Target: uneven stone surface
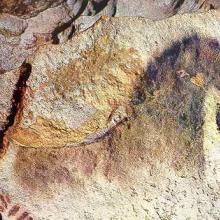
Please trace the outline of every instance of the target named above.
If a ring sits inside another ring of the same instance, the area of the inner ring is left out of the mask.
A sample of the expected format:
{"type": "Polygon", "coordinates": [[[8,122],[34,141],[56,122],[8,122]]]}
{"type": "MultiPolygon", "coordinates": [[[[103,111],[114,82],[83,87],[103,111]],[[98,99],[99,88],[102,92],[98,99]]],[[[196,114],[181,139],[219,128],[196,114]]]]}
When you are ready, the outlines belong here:
{"type": "Polygon", "coordinates": [[[177,13],[193,12],[201,9],[203,10],[207,10],[213,8],[219,8],[220,4],[218,0],[209,1],[205,0],[183,0],[185,1],[177,0],[170,0],[166,1],[156,0],[140,0],[136,1],[122,0],[118,0],[117,5],[116,16],[137,16],[146,17],[152,19],[159,19],[166,18],[173,15],[177,13]]]}
{"type": "Polygon", "coordinates": [[[31,0],[25,1],[21,0],[17,1],[13,0],[1,0],[0,5],[0,71],[3,72],[12,70],[19,67],[29,55],[33,53],[36,47],[43,44],[51,42],[55,44],[64,42],[71,38],[77,33],[85,30],[92,26],[102,16],[139,16],[157,20],[169,17],[177,13],[194,12],[200,10],[202,11],[217,8],[220,6],[219,0],[209,0],[205,1],[189,0],[184,1],[180,0],[159,1],[147,0],[130,1],[126,0],[72,0],[62,1],[64,0],[57,0],[53,1],[49,0],[44,1],[40,0],[31,0]],[[4,62],[6,58],[8,62],[4,62]]]}
{"type": "MultiPolygon", "coordinates": [[[[164,48],[154,43],[163,42],[156,37],[149,40],[150,33],[144,31],[145,27],[144,23],[135,30],[131,30],[132,26],[125,29],[111,22],[107,23],[104,18],[93,28],[81,35],[76,36],[73,40],[65,44],[58,46],[48,46],[38,51],[30,62],[32,66],[32,73],[30,78],[27,83],[29,88],[25,95],[25,101],[22,115],[17,119],[18,123],[13,132],[12,139],[22,145],[35,147],[44,146],[59,147],[75,145],[90,142],[95,140],[104,134],[115,125],[133,114],[129,104],[132,92],[138,86],[139,80],[144,71],[147,58],[148,51],[164,48]],[[156,49],[152,48],[154,44],[156,49]]],[[[170,36],[173,42],[180,33],[174,32],[170,36]]]]}
{"type": "Polygon", "coordinates": [[[19,67],[29,55],[33,53],[37,46],[53,41],[53,33],[57,28],[65,23],[72,18],[68,15],[68,11],[62,6],[57,6],[59,7],[49,9],[41,13],[37,16],[27,20],[16,17],[6,14],[0,15],[0,44],[1,42],[0,51],[0,68],[1,72],[8,71],[19,67]],[[53,19],[50,18],[53,17],[53,19]]]}
{"type": "Polygon", "coordinates": [[[8,129],[14,124],[17,113],[21,106],[23,95],[26,89],[26,81],[30,73],[30,68],[27,64],[23,64],[19,69],[20,70],[12,71],[0,75],[1,92],[0,95],[1,102],[0,103],[0,156],[7,150],[8,142],[7,138],[5,138],[8,129]]]}
{"type": "Polygon", "coordinates": [[[90,34],[87,33],[78,37],[74,38],[74,40],[60,46],[48,46],[36,53],[33,59],[28,61],[32,66],[32,73],[27,83],[29,88],[24,97],[25,101],[22,114],[18,119],[18,127],[14,129],[13,139],[26,146],[30,146],[37,147],[41,146],[62,147],[66,145],[76,145],[85,142],[93,141],[125,118],[129,113],[129,109],[126,109],[126,103],[128,102],[137,79],[143,71],[143,65],[135,49],[129,48],[120,48],[114,40],[113,32],[114,26],[108,30],[104,30],[104,34],[100,32],[103,25],[102,22],[94,29],[90,30],[90,34]]]}
{"type": "Polygon", "coordinates": [[[139,0],[135,1],[121,0],[84,0],[66,0],[68,1],[60,0],[45,0],[47,1],[39,0],[38,1],[32,0],[25,1],[21,0],[17,1],[13,0],[2,0],[0,4],[0,13],[6,13],[26,18],[30,17],[35,16],[46,9],[55,7],[62,4],[68,7],[73,10],[80,7],[85,8],[84,15],[94,15],[98,13],[106,7],[106,6],[111,5],[113,9],[119,15],[128,16],[141,16],[151,18],[162,18],[162,16],[172,15],[179,11],[194,11],[204,6],[208,7],[215,8],[219,7],[219,0],[170,0],[166,1],[152,0],[139,0]]]}
{"type": "Polygon", "coordinates": [[[17,89],[16,86],[18,79],[19,75],[18,72],[12,71],[5,74],[1,74],[0,77],[1,90],[0,97],[1,101],[0,106],[0,134],[4,129],[5,127],[8,122],[7,119],[10,114],[12,103],[13,95],[15,90],[17,89]]]}
{"type": "Polygon", "coordinates": [[[63,0],[41,0],[35,1],[37,0],[30,0],[26,1],[20,0],[2,0],[0,3],[0,13],[8,13],[14,15],[27,17],[36,15],[37,14],[40,12],[45,10],[50,7],[55,7],[65,1],[63,0]]]}
{"type": "Polygon", "coordinates": [[[220,138],[219,88],[220,56],[220,19],[216,11],[207,13],[187,15],[178,15],[162,21],[153,21],[142,18],[108,18],[104,17],[88,30],[78,34],[71,40],[63,44],[43,46],[27,61],[31,67],[30,77],[25,80],[25,89],[22,94],[20,105],[16,114],[15,123],[6,130],[4,139],[10,141],[10,145],[4,156],[0,161],[0,186],[2,193],[0,205],[4,217],[12,213],[13,203],[21,207],[21,214],[14,213],[10,216],[25,214],[35,219],[181,219],[220,219],[220,158],[219,154],[220,138]]]}

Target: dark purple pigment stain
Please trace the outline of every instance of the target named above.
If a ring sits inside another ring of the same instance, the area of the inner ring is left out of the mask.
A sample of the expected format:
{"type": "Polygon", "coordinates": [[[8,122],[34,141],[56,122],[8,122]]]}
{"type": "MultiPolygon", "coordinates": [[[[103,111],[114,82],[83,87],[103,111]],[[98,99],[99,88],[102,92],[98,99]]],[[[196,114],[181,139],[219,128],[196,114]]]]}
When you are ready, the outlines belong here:
{"type": "Polygon", "coordinates": [[[24,91],[26,87],[26,83],[30,75],[31,71],[31,65],[27,63],[26,63],[22,65],[21,70],[20,76],[18,81],[16,84],[16,88],[14,91],[12,101],[12,106],[10,112],[10,113],[7,118],[7,122],[3,130],[1,131],[0,132],[0,149],[1,151],[4,147],[4,140],[5,134],[10,127],[13,126],[14,122],[22,100],[23,99],[24,91]]]}
{"type": "Polygon", "coordinates": [[[220,132],[220,104],[218,104],[217,108],[216,119],[217,128],[220,132]]]}

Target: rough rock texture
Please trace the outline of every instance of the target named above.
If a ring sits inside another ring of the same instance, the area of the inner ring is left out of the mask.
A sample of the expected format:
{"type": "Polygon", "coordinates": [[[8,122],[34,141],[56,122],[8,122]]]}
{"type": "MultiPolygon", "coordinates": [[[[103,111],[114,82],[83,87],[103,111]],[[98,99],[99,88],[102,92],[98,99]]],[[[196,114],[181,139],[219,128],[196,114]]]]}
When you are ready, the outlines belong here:
{"type": "Polygon", "coordinates": [[[20,70],[12,71],[0,75],[1,92],[0,95],[1,102],[0,103],[0,156],[5,151],[8,145],[8,142],[6,138],[5,140],[5,135],[8,129],[9,128],[14,124],[15,120],[15,116],[17,115],[18,111],[21,107],[22,100],[26,87],[26,81],[29,76],[31,68],[28,64],[24,64],[18,69],[20,70]]]}
{"type": "Polygon", "coordinates": [[[48,45],[40,48],[28,62],[31,67],[30,76],[23,85],[24,89],[20,99],[20,106],[17,110],[14,124],[7,129],[4,140],[10,140],[10,145],[5,155],[0,161],[0,185],[2,192],[0,199],[0,214],[2,209],[3,216],[28,215],[36,219],[179,219],[220,219],[220,158],[219,154],[220,138],[219,76],[220,70],[220,19],[215,11],[209,13],[186,15],[178,15],[162,21],[152,21],[142,18],[103,18],[87,31],[79,34],[66,43],[59,45],[48,45]],[[23,214],[16,213],[13,204],[18,204],[23,214]],[[85,145],[79,145],[83,142],[95,142],[85,145]],[[10,203],[7,192],[12,200],[10,203]]]}
{"type": "Polygon", "coordinates": [[[1,139],[4,132],[5,126],[6,128],[8,123],[9,123],[8,119],[9,119],[12,104],[13,100],[14,91],[18,90],[17,89],[16,85],[18,80],[19,75],[17,72],[13,71],[11,71],[6,74],[1,74],[0,77],[1,92],[0,95],[1,102],[0,105],[0,133],[1,139]]]}
{"type": "Polygon", "coordinates": [[[18,68],[30,54],[32,54],[37,46],[44,44],[47,42],[53,41],[54,36],[53,32],[62,25],[71,19],[70,15],[69,15],[67,10],[62,6],[57,6],[59,7],[49,9],[41,13],[37,16],[27,20],[16,17],[6,14],[1,14],[0,17],[0,55],[0,67],[1,73],[13,69],[18,68]],[[53,19],[50,18],[53,17],[53,19]]]}
{"type": "Polygon", "coordinates": [[[20,0],[2,0],[0,3],[0,13],[8,13],[14,15],[27,17],[36,15],[37,14],[42,11],[46,10],[47,8],[54,7],[65,1],[63,0],[39,0],[26,0],[28,1],[20,0]]]}
{"type": "Polygon", "coordinates": [[[219,1],[213,0],[214,1],[204,0],[170,0],[166,1],[156,0],[140,0],[136,1],[122,0],[118,0],[117,5],[116,16],[140,16],[149,18],[154,19],[160,19],[168,17],[173,15],[177,13],[192,12],[202,9],[218,8],[220,5],[219,1]]]}
{"type": "Polygon", "coordinates": [[[20,0],[2,0],[0,4],[0,13],[6,13],[26,18],[30,17],[35,16],[46,9],[55,7],[59,5],[65,5],[71,9],[75,9],[80,7],[85,8],[84,15],[94,15],[98,13],[107,6],[111,5],[112,9],[119,15],[128,16],[143,16],[155,18],[160,18],[161,15],[164,16],[172,15],[179,11],[194,11],[204,6],[207,6],[213,8],[219,7],[219,0],[166,0],[168,1],[162,0],[138,0],[134,1],[124,0],[66,0],[68,1],[60,0],[45,0],[47,1],[39,0],[30,0],[26,1],[20,0]]]}
{"type": "MultiPolygon", "coordinates": [[[[22,145],[36,147],[44,146],[59,147],[77,145],[90,142],[95,140],[107,132],[118,123],[132,115],[132,110],[129,104],[133,90],[138,87],[140,79],[143,74],[149,52],[149,48],[155,41],[159,44],[162,40],[156,38],[149,39],[150,33],[146,32],[144,26],[136,29],[130,33],[131,29],[125,29],[111,23],[103,24],[104,19],[93,28],[81,35],[76,36],[73,40],[65,44],[58,46],[48,46],[39,50],[35,55],[34,58],[29,60],[32,66],[32,73],[30,78],[27,83],[29,88],[24,97],[25,101],[22,113],[17,118],[17,125],[12,133],[12,139],[22,145]],[[146,45],[146,38],[149,42],[146,45]],[[138,37],[142,35],[140,39],[138,37]]],[[[180,32],[173,32],[170,36],[173,42],[180,32]]],[[[174,53],[179,52],[180,48],[176,47],[170,51],[174,53]]],[[[156,44],[157,48],[153,50],[164,48],[156,44]]],[[[155,67],[153,66],[152,74],[156,72],[155,67]]],[[[196,32],[192,39],[196,38],[196,32]]]]}
{"type": "Polygon", "coordinates": [[[120,48],[114,36],[114,24],[110,27],[102,32],[103,25],[101,21],[99,24],[84,35],[80,35],[73,40],[65,44],[58,46],[48,46],[37,51],[33,59],[28,61],[32,66],[32,73],[27,83],[28,89],[24,98],[24,106],[21,113],[17,118],[18,125],[14,130],[13,135],[13,139],[23,145],[37,147],[41,146],[62,147],[68,145],[77,145],[81,143],[93,141],[128,116],[130,109],[125,106],[129,101],[133,88],[138,81],[137,77],[143,72],[143,64],[138,55],[138,50],[131,48],[120,48]]]}
{"type": "Polygon", "coordinates": [[[139,16],[154,19],[161,19],[169,17],[177,13],[193,12],[199,10],[207,10],[217,8],[220,6],[219,0],[199,0],[201,1],[193,0],[165,0],[161,1],[145,0],[132,1],[124,0],[70,0],[45,0],[24,0],[1,0],[0,5],[0,72],[8,71],[19,67],[30,54],[32,54],[37,46],[50,42],[54,43],[65,42],[78,32],[86,30],[90,27],[102,16],[139,16]],[[4,61],[7,57],[7,62],[4,61]]]}
{"type": "Polygon", "coordinates": [[[0,154],[1,152],[1,151],[7,144],[4,140],[5,131],[15,122],[11,119],[14,118],[12,111],[13,107],[11,106],[15,106],[15,100],[14,100],[16,92],[18,89],[17,83],[19,78],[19,74],[20,73],[11,71],[6,74],[1,74],[0,77],[0,83],[1,87],[0,88],[0,101],[1,99],[0,106],[0,154]]]}

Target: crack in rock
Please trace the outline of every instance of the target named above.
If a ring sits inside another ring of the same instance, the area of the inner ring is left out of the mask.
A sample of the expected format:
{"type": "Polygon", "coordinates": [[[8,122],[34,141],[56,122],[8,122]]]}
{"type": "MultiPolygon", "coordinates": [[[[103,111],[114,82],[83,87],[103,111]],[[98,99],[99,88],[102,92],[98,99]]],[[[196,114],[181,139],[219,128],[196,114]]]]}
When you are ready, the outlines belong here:
{"type": "Polygon", "coordinates": [[[20,75],[18,80],[16,84],[14,92],[13,91],[12,104],[11,109],[6,121],[8,122],[5,125],[3,130],[0,130],[0,151],[4,151],[8,144],[7,133],[10,127],[12,127],[15,121],[17,114],[22,107],[22,103],[24,92],[25,94],[26,87],[26,83],[30,75],[31,71],[31,65],[27,63],[25,63],[21,66],[20,71],[20,75]]]}

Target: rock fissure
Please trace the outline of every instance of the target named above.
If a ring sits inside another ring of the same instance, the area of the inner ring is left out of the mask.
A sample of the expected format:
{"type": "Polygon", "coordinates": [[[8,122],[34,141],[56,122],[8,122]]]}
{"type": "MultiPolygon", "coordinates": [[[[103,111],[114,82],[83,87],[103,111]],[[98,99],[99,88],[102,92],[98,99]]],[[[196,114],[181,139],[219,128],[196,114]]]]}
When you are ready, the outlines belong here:
{"type": "Polygon", "coordinates": [[[218,104],[217,107],[216,118],[216,122],[218,130],[219,132],[220,130],[220,104],[218,104]]]}
{"type": "Polygon", "coordinates": [[[20,75],[18,80],[16,84],[12,99],[12,104],[10,112],[7,118],[7,122],[2,131],[0,131],[0,151],[4,151],[7,146],[7,131],[8,131],[10,127],[12,127],[15,121],[17,114],[22,107],[22,104],[23,96],[26,90],[26,83],[30,75],[31,71],[31,65],[27,63],[25,63],[21,66],[20,71],[20,75]]]}

